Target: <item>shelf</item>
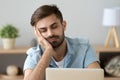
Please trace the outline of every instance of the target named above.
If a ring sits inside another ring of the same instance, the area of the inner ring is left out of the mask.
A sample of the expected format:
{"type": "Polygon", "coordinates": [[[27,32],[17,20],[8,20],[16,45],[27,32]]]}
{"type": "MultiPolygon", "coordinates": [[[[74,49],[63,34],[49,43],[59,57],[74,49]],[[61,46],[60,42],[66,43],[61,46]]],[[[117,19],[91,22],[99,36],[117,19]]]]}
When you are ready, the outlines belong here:
{"type": "MultiPolygon", "coordinates": [[[[120,48],[116,48],[111,46],[107,47],[105,47],[102,45],[94,45],[93,47],[100,58],[99,54],[100,56],[100,53],[106,53],[108,56],[111,52],[112,53],[120,54],[120,48]]],[[[120,77],[105,77],[105,79],[103,80],[120,80],[120,77]]],[[[102,63],[104,64],[103,61],[102,63]]]]}
{"type": "Polygon", "coordinates": [[[120,52],[120,48],[116,48],[111,46],[109,47],[99,46],[101,45],[97,46],[99,45],[94,45],[96,46],[93,46],[97,53],[102,52],[120,52]]]}
{"type": "Polygon", "coordinates": [[[0,80],[23,80],[23,75],[13,76],[3,75],[5,74],[0,74],[0,80]]]}
{"type": "Polygon", "coordinates": [[[6,50],[1,47],[0,48],[0,54],[25,54],[26,52],[30,47],[22,46],[18,46],[20,47],[15,47],[14,49],[6,50]]]}
{"type": "Polygon", "coordinates": [[[105,77],[105,79],[103,80],[120,80],[120,77],[105,77]]]}

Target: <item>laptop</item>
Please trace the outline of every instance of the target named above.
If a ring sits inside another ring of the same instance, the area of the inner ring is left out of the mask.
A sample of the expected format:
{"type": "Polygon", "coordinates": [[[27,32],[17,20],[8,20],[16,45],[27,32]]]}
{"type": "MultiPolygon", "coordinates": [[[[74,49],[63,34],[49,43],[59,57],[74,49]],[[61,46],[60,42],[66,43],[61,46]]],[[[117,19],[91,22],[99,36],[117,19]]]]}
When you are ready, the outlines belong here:
{"type": "Polygon", "coordinates": [[[83,68],[85,69],[79,68],[46,68],[46,80],[104,80],[104,70],[102,69],[93,69],[83,68]]]}

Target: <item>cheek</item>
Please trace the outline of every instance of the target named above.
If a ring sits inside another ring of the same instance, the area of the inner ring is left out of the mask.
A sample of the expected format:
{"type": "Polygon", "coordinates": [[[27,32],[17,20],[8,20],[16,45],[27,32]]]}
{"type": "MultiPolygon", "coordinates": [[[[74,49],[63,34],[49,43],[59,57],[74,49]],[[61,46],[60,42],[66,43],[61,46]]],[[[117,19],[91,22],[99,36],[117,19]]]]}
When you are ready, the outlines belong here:
{"type": "Polygon", "coordinates": [[[63,35],[64,31],[64,29],[62,28],[58,28],[60,29],[56,30],[55,35],[59,35],[59,36],[63,35]]]}
{"type": "Polygon", "coordinates": [[[54,35],[59,35],[59,36],[64,32],[62,31],[64,30],[60,29],[56,31],[55,30],[54,35]]]}
{"type": "Polygon", "coordinates": [[[61,28],[60,31],[61,34],[63,34],[65,30],[64,28],[61,28]]]}

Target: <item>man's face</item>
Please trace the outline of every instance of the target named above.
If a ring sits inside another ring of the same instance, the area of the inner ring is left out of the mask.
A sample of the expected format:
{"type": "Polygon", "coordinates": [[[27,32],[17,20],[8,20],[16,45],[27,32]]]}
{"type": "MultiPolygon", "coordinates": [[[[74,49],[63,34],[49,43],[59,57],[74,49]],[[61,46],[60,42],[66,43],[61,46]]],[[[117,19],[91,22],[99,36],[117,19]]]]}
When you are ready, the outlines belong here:
{"type": "Polygon", "coordinates": [[[39,31],[44,38],[51,44],[53,48],[58,48],[63,42],[65,37],[64,32],[66,25],[64,21],[61,23],[59,19],[53,14],[49,16],[45,18],[44,18],[37,22],[36,26],[39,31]]]}

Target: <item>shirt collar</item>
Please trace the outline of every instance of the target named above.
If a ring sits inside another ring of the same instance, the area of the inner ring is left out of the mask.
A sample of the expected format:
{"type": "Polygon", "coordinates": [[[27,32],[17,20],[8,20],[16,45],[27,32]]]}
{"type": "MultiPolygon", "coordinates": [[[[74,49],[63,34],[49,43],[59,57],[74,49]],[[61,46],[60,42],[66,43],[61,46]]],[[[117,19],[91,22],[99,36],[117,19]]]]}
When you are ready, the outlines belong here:
{"type": "MultiPolygon", "coordinates": [[[[72,58],[72,56],[75,52],[73,48],[73,46],[71,40],[67,37],[65,37],[65,38],[67,45],[67,52],[65,58],[64,56],[65,62],[66,63],[68,64],[64,64],[64,67],[68,67],[67,66],[71,60],[72,58]]],[[[54,59],[53,61],[51,57],[50,65],[48,66],[53,67],[57,67],[57,66],[54,61],[54,59]]],[[[38,51],[42,51],[43,53],[44,49],[44,48],[39,45],[38,44],[37,49],[38,51]]],[[[41,52],[41,54],[42,54],[42,53],[41,52]]]]}
{"type": "Polygon", "coordinates": [[[65,68],[68,67],[68,66],[70,63],[75,52],[73,48],[73,47],[72,43],[69,38],[66,37],[67,48],[67,52],[65,57],[64,58],[65,61],[64,62],[63,68],[64,66],[65,68]]]}
{"type": "Polygon", "coordinates": [[[65,37],[65,38],[67,45],[67,54],[74,54],[75,53],[73,47],[72,43],[69,41],[68,37],[65,37]]]}
{"type": "Polygon", "coordinates": [[[35,50],[40,51],[40,50],[44,51],[44,49],[45,48],[41,47],[42,46],[38,44],[37,47],[37,49],[35,50]]]}

